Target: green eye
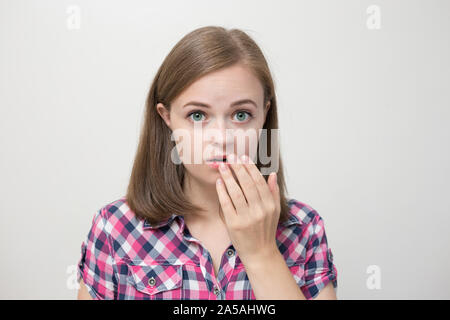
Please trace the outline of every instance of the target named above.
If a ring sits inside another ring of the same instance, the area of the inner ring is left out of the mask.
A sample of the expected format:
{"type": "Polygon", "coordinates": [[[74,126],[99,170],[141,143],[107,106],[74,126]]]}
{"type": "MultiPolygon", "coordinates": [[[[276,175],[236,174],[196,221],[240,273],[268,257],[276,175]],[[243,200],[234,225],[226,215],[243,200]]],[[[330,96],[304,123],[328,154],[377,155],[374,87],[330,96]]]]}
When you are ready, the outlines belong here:
{"type": "Polygon", "coordinates": [[[197,122],[203,119],[200,118],[205,115],[202,114],[204,113],[198,112],[194,112],[190,114],[189,113],[189,117],[194,121],[197,122]],[[195,117],[190,117],[193,116],[195,117]]]}
{"type": "Polygon", "coordinates": [[[235,114],[237,116],[237,120],[240,122],[247,120],[246,116],[246,114],[249,119],[252,115],[248,112],[244,111],[240,111],[235,114]]]}
{"type": "MultiPolygon", "coordinates": [[[[251,113],[247,111],[239,111],[235,113],[236,120],[239,122],[244,122],[250,118],[252,118],[253,117],[251,113]]],[[[201,118],[205,116],[203,112],[199,111],[194,111],[187,115],[188,119],[189,118],[194,122],[199,122],[206,119],[203,119],[201,118]]]]}

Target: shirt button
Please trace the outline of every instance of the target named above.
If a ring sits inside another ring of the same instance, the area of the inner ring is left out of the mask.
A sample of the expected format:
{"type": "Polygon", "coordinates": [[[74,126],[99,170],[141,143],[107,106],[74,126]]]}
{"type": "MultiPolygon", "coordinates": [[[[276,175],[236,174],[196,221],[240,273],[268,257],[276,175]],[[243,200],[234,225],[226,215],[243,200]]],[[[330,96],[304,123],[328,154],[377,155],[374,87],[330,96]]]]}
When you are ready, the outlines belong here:
{"type": "Polygon", "coordinates": [[[228,249],[227,251],[227,255],[230,257],[232,257],[234,254],[235,253],[233,249],[228,249]]]}
{"type": "Polygon", "coordinates": [[[217,297],[220,293],[220,289],[218,287],[214,287],[214,293],[217,297]]]}
{"type": "Polygon", "coordinates": [[[156,283],[156,279],[155,281],[154,277],[152,277],[148,280],[148,284],[151,286],[154,286],[156,283]]]}

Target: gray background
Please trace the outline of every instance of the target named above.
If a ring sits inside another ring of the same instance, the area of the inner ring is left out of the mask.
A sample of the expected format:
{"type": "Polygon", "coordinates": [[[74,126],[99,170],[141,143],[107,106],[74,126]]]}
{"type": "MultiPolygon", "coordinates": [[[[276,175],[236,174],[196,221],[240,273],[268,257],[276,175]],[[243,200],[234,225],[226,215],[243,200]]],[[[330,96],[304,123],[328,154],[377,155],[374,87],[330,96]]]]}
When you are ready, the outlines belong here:
{"type": "Polygon", "coordinates": [[[274,78],[279,102],[281,151],[286,166],[289,195],[310,205],[324,218],[328,240],[338,271],[338,299],[450,299],[449,221],[450,47],[450,1],[444,1],[272,1],[36,1],[0,0],[0,191],[1,233],[0,299],[76,299],[74,267],[79,259],[81,242],[86,237],[95,210],[124,195],[137,143],[147,90],[157,69],[174,44],[189,31],[207,25],[242,28],[254,38],[267,56],[274,78]],[[366,23],[370,16],[366,11],[370,5],[379,5],[381,29],[369,29],[366,23]],[[380,289],[370,289],[368,268],[374,265],[380,269],[380,289]],[[79,30],[66,23],[74,15],[67,11],[71,4],[81,9],[79,30]]]}

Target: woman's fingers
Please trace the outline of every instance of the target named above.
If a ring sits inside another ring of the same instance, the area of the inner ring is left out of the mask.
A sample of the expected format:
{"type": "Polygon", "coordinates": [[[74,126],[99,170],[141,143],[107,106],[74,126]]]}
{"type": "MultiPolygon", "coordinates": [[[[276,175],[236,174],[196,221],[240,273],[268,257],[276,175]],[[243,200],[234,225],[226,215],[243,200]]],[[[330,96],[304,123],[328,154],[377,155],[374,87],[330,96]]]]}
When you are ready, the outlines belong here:
{"type": "Polygon", "coordinates": [[[236,213],[243,212],[247,210],[248,206],[247,202],[243,193],[237,182],[235,180],[232,174],[231,170],[228,166],[228,164],[220,163],[219,168],[220,173],[225,186],[232,201],[236,209],[236,213]]]}
{"type": "Polygon", "coordinates": [[[259,193],[261,200],[267,204],[272,203],[273,203],[274,199],[271,191],[269,188],[268,184],[257,167],[255,163],[249,158],[245,156],[243,161],[245,164],[247,171],[248,169],[249,174],[252,178],[259,193]]]}
{"type": "Polygon", "coordinates": [[[223,212],[222,211],[221,217],[225,220],[224,223],[227,224],[232,224],[237,216],[234,205],[233,204],[231,199],[228,194],[222,178],[218,178],[216,182],[216,189],[221,207],[223,212]]]}
{"type": "Polygon", "coordinates": [[[260,203],[261,201],[258,191],[252,178],[249,174],[243,163],[238,159],[237,159],[235,155],[229,155],[228,160],[230,161],[230,165],[233,170],[240,185],[242,191],[246,198],[248,206],[252,206],[254,204],[260,203]]]}

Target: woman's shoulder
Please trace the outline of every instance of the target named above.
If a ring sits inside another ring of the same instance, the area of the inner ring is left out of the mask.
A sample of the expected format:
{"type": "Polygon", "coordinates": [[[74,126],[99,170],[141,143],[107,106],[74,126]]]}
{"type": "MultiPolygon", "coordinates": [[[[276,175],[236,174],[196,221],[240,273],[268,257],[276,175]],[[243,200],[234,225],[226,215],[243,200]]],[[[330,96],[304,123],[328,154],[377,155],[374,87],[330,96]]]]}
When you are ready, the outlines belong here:
{"type": "Polygon", "coordinates": [[[109,202],[104,205],[98,210],[97,215],[100,215],[104,222],[105,227],[106,231],[110,234],[122,234],[126,229],[130,232],[135,229],[139,229],[139,225],[141,227],[144,221],[135,214],[129,207],[125,195],[115,200],[109,202]],[[111,232],[114,230],[116,232],[111,232]]]}
{"type": "Polygon", "coordinates": [[[287,201],[289,209],[289,216],[288,220],[283,225],[287,226],[295,224],[302,226],[310,225],[322,219],[319,213],[310,205],[304,202],[300,201],[295,198],[288,198],[287,201]]]}
{"type": "MultiPolygon", "coordinates": [[[[96,214],[101,216],[109,232],[115,230],[114,234],[120,234],[127,231],[131,232],[135,230],[141,230],[145,223],[144,219],[137,216],[129,207],[125,195],[102,206],[96,214]]],[[[316,209],[304,201],[300,201],[295,198],[287,198],[289,213],[287,221],[283,222],[283,226],[287,227],[292,225],[305,226],[316,224],[322,218],[316,209]]]]}

